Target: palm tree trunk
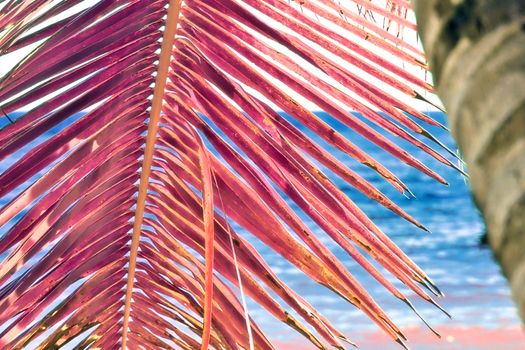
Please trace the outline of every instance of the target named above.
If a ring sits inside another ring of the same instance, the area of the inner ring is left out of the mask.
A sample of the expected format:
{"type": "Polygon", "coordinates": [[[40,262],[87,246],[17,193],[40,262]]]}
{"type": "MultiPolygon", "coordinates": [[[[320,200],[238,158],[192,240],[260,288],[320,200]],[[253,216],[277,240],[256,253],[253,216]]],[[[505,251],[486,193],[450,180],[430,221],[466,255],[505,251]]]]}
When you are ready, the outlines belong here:
{"type": "Polygon", "coordinates": [[[510,283],[514,297],[518,304],[521,317],[525,320],[525,121],[525,2],[521,0],[414,0],[421,39],[427,53],[437,90],[448,112],[451,128],[469,168],[472,189],[476,202],[483,214],[487,225],[489,242],[510,283]]]}

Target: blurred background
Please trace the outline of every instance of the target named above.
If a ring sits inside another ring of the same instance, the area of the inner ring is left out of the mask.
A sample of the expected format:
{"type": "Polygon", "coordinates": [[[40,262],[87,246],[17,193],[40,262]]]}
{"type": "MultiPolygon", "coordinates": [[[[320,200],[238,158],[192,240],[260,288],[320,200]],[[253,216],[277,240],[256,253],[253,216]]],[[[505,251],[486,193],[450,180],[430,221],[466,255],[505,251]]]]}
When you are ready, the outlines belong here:
{"type": "MultiPolygon", "coordinates": [[[[298,123],[293,124],[322,144],[352,169],[356,170],[409,213],[431,230],[430,234],[418,229],[348,186],[342,181],[336,183],[410,257],[429,274],[446,296],[437,300],[452,316],[452,320],[430,304],[421,301],[397,280],[392,280],[398,288],[409,296],[425,319],[441,334],[442,339],[437,338],[406,305],[394,298],[317,228],[315,232],[321,239],[344,263],[394,320],[408,334],[408,344],[412,349],[511,350],[525,349],[525,339],[507,283],[484,240],[485,228],[479,213],[475,207],[468,189],[468,180],[452,169],[441,166],[418,149],[402,141],[403,147],[443,176],[449,183],[449,187],[441,185],[423,174],[396,160],[324,113],[317,114],[348,138],[392,170],[411,190],[417,198],[405,198],[391,186],[371,171],[326,144],[298,123]]],[[[249,235],[245,235],[260,251],[278,275],[294,289],[300,293],[363,350],[402,349],[381,332],[357,309],[341,301],[339,297],[308,279],[294,267],[249,235]]],[[[315,349],[283,324],[277,323],[254,303],[249,303],[249,311],[269,337],[276,340],[281,349],[315,349]]],[[[457,148],[447,130],[428,127],[430,131],[452,149],[457,148]]],[[[446,117],[442,113],[429,112],[435,118],[446,125],[446,117]]],[[[301,214],[301,218],[316,227],[306,215],[301,214]]],[[[328,175],[337,180],[336,176],[323,168],[328,175]]]]}

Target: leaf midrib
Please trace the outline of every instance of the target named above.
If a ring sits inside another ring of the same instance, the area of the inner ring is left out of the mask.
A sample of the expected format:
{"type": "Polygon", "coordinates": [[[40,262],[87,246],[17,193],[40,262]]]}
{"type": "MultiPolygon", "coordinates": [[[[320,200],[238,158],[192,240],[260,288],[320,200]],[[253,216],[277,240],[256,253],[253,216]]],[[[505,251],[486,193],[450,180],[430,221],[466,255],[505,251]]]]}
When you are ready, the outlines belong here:
{"type": "Polygon", "coordinates": [[[164,95],[175,36],[176,29],[178,24],[181,5],[182,0],[170,0],[168,10],[163,37],[153,95],[152,99],[145,147],[136,205],[128,268],[128,277],[123,320],[122,337],[122,349],[126,349],[129,320],[135,275],[136,264],[139,242],[143,220],[147,192],[153,157],[155,143],[159,124],[161,108],[164,95]]]}

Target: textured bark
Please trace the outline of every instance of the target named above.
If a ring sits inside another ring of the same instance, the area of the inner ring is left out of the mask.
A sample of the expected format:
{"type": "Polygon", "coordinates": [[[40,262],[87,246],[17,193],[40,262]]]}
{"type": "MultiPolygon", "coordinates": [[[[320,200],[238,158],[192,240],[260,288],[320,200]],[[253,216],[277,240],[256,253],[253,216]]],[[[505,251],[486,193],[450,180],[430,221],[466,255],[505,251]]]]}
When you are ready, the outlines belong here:
{"type": "Polygon", "coordinates": [[[483,214],[487,225],[489,241],[510,283],[514,297],[518,304],[521,317],[525,320],[525,129],[525,0],[414,0],[420,33],[429,61],[438,93],[447,109],[451,128],[469,168],[472,189],[476,202],[483,214]]]}

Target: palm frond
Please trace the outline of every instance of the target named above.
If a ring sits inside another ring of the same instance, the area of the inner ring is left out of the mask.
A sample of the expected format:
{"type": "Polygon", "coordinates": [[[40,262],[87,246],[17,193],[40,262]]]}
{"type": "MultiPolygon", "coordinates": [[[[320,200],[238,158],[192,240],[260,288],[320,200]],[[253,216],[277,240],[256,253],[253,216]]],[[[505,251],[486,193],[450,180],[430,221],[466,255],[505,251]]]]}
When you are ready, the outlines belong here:
{"type": "Polygon", "coordinates": [[[392,156],[443,184],[446,180],[385,135],[385,131],[413,145],[445,165],[456,167],[444,154],[456,155],[425,129],[424,124],[441,125],[399,97],[420,98],[433,87],[407,67],[425,68],[423,52],[398,36],[390,27],[414,31],[408,1],[335,1],[234,0],[118,0],[90,1],[11,0],[0,3],[0,55],[7,56],[28,48],[32,51],[0,80],[0,108],[7,115],[23,110],[23,114],[0,128],[0,194],[2,206],[0,210],[0,348],[52,348],[70,344],[80,348],[273,349],[272,342],[250,317],[238,295],[240,289],[274,317],[300,333],[319,349],[342,348],[349,339],[275,273],[241,230],[255,237],[307,275],[359,309],[401,345],[406,337],[361,284],[322,242],[311,227],[301,220],[288,199],[393,295],[413,309],[411,302],[381,271],[386,270],[424,300],[435,304],[431,294],[441,294],[430,278],[381,231],[320,169],[321,165],[365,195],[420,228],[426,228],[358,173],[348,168],[322,145],[329,144],[372,170],[402,193],[410,191],[399,177],[308,109],[300,100],[316,106],[392,156]],[[298,123],[314,132],[324,143],[317,143],[298,127],[298,123]]]}

